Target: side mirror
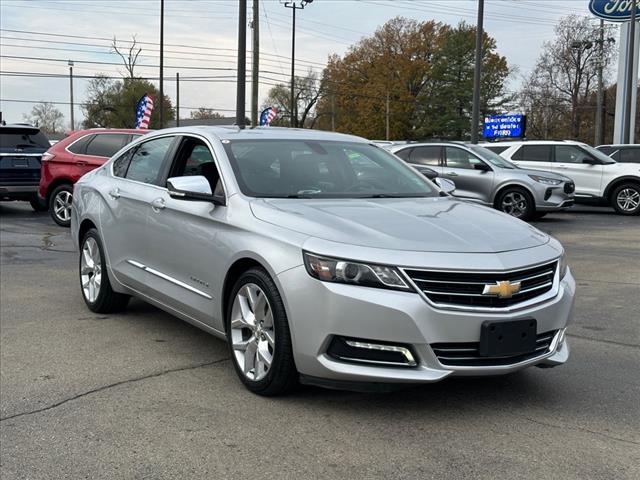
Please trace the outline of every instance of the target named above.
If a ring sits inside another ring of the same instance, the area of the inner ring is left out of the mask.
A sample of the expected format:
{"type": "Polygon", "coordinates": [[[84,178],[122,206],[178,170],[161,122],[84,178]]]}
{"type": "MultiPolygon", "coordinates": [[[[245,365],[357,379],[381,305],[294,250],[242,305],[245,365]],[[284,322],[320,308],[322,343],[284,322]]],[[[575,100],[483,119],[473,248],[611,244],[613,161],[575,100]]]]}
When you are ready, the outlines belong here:
{"type": "Polygon", "coordinates": [[[217,205],[225,205],[224,197],[217,195],[213,195],[209,182],[204,176],[198,175],[190,176],[174,177],[167,179],[167,186],[170,197],[181,200],[187,200],[206,201],[211,202],[217,205]]]}
{"type": "Polygon", "coordinates": [[[590,157],[585,157],[584,159],[583,157],[582,163],[587,164],[594,165],[598,165],[602,164],[602,162],[594,158],[590,157]]]}
{"type": "Polygon", "coordinates": [[[451,194],[455,191],[456,187],[455,183],[448,179],[439,177],[434,180],[434,181],[439,188],[445,193],[447,194],[451,194]]]}
{"type": "Polygon", "coordinates": [[[485,172],[491,171],[491,168],[486,164],[482,162],[480,163],[475,163],[474,165],[474,169],[477,170],[485,172]]]}
{"type": "Polygon", "coordinates": [[[427,167],[417,166],[414,167],[423,175],[430,180],[433,180],[438,177],[438,173],[435,171],[427,167]]]}

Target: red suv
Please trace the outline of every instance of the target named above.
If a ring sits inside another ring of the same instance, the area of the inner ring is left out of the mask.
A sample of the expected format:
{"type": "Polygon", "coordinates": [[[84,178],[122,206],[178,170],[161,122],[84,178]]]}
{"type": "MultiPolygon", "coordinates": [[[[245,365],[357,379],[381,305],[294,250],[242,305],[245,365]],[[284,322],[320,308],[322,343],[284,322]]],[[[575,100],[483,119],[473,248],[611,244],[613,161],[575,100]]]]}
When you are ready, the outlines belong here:
{"type": "Polygon", "coordinates": [[[105,163],[109,158],[124,146],[136,138],[150,131],[148,130],[122,129],[91,129],[87,130],[76,131],[50,148],[42,157],[42,168],[38,194],[48,207],[51,216],[57,224],[66,227],[70,226],[70,220],[73,185],[81,176],[105,163]]]}

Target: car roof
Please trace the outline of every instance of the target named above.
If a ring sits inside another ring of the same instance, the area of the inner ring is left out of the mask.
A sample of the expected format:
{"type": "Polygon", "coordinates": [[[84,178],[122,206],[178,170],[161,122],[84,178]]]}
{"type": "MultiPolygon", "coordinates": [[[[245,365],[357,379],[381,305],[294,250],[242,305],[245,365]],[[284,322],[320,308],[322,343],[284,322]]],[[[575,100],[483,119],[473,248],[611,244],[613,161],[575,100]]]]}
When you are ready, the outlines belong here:
{"type": "Polygon", "coordinates": [[[160,130],[156,131],[154,135],[172,133],[178,134],[183,133],[194,133],[212,136],[221,140],[281,139],[282,140],[317,140],[334,141],[338,140],[362,143],[373,143],[361,137],[333,132],[308,129],[299,129],[280,127],[261,127],[240,129],[239,127],[231,125],[229,126],[199,126],[179,127],[160,130]]]}
{"type": "Polygon", "coordinates": [[[83,134],[94,133],[138,133],[143,134],[151,132],[153,130],[141,129],[137,129],[115,128],[93,128],[87,129],[76,130],[69,132],[69,135],[83,134]]]}
{"type": "Polygon", "coordinates": [[[526,145],[558,145],[567,144],[584,145],[584,143],[579,141],[571,140],[523,140],[519,141],[510,141],[488,142],[483,142],[478,145],[485,146],[503,146],[526,145]]]}
{"type": "Polygon", "coordinates": [[[640,148],[640,144],[603,144],[605,145],[600,145],[596,148],[604,147],[621,148],[640,148]]]}

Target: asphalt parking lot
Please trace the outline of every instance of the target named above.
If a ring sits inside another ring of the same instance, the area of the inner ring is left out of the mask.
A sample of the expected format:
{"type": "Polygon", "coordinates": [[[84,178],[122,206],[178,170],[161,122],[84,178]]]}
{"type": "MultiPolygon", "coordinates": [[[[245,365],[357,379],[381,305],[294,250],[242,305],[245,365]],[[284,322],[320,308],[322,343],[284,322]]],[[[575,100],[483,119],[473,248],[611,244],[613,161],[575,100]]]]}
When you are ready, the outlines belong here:
{"type": "Polygon", "coordinates": [[[55,226],[47,214],[34,214],[26,204],[0,203],[1,242],[0,339],[0,473],[1,479],[120,478],[407,478],[487,478],[640,479],[640,218],[619,217],[610,210],[578,207],[569,212],[549,215],[535,225],[557,237],[565,246],[578,287],[575,316],[568,334],[573,354],[568,364],[551,370],[532,369],[500,378],[456,379],[386,394],[362,394],[305,387],[285,398],[261,398],[246,391],[234,374],[225,343],[140,301],[132,301],[126,313],[105,316],[91,313],[84,305],[77,281],[76,260],[68,230],[55,226]]]}

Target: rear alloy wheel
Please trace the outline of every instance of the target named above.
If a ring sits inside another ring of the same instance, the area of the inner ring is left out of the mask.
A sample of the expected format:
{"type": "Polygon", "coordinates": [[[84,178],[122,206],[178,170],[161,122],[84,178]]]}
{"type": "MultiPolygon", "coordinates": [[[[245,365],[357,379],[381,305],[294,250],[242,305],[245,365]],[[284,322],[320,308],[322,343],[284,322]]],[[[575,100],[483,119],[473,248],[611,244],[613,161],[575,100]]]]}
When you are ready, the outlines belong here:
{"type": "Polygon", "coordinates": [[[227,337],[234,367],[243,384],[254,393],[267,396],[283,394],[295,386],[298,377],[293,358],[290,333],[283,303],[275,284],[265,270],[258,268],[252,268],[240,276],[231,292],[226,315],[226,325],[227,337]]]}
{"type": "Polygon", "coordinates": [[[91,311],[98,313],[108,313],[117,311],[123,309],[128,304],[129,296],[115,292],[111,287],[106,268],[104,253],[101,242],[96,229],[90,229],[87,233],[82,241],[80,249],[79,270],[81,289],[85,302],[91,311]]]}
{"type": "Polygon", "coordinates": [[[612,197],[612,205],[617,213],[625,215],[636,215],[640,214],[640,185],[634,183],[622,184],[614,190],[612,197]]]}
{"type": "Polygon", "coordinates": [[[498,209],[516,218],[526,221],[531,219],[535,211],[533,200],[528,192],[521,188],[514,187],[507,189],[501,193],[496,203],[498,209]]]}
{"type": "Polygon", "coordinates": [[[67,184],[63,184],[55,188],[51,195],[51,197],[49,208],[50,214],[53,220],[59,225],[65,227],[69,227],[71,219],[71,210],[73,195],[73,187],[67,184]]]}

